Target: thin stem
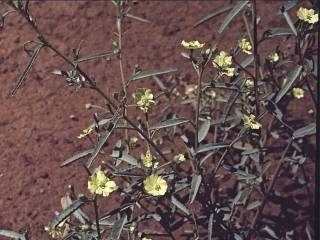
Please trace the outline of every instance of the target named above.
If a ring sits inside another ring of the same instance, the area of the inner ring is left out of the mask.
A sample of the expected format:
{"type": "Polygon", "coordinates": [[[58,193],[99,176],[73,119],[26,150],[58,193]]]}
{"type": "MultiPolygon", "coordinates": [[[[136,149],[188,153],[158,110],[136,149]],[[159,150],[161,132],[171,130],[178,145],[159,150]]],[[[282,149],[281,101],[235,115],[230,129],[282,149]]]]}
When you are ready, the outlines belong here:
{"type": "Polygon", "coordinates": [[[97,200],[97,196],[95,195],[93,200],[95,215],[96,225],[97,229],[98,239],[101,239],[100,227],[99,222],[98,207],[97,200]]]}
{"type": "MultiPolygon", "coordinates": [[[[251,225],[251,230],[253,230],[253,229],[258,222],[263,211],[268,198],[273,188],[278,177],[286,155],[293,141],[293,139],[291,139],[287,145],[279,161],[274,174],[272,177],[272,179],[266,193],[263,198],[262,201],[262,202],[256,213],[253,221],[251,225]]],[[[251,232],[250,230],[248,237],[248,239],[249,239],[251,232]]]]}
{"type": "MultiPolygon", "coordinates": [[[[123,69],[122,54],[123,50],[122,45],[122,35],[123,15],[123,5],[120,1],[120,3],[118,3],[118,13],[117,20],[118,40],[118,51],[119,49],[118,57],[119,63],[120,73],[122,84],[123,91],[124,95],[124,99],[128,98],[127,97],[127,86],[125,78],[123,69]]],[[[126,127],[125,132],[125,138],[127,142],[126,148],[127,146],[127,150],[129,153],[129,148],[128,144],[129,140],[128,134],[128,130],[126,127]]],[[[125,103],[124,106],[124,116],[127,116],[127,109],[125,103]]]]}
{"type": "Polygon", "coordinates": [[[259,115],[259,105],[258,86],[258,79],[259,61],[258,49],[257,30],[257,17],[256,0],[253,0],[253,6],[252,4],[253,10],[252,8],[253,14],[253,41],[254,59],[254,74],[255,78],[254,81],[255,99],[256,111],[256,115],[259,115]]]}
{"type": "Polygon", "coordinates": [[[202,84],[202,80],[203,70],[205,69],[202,68],[200,73],[198,77],[198,81],[197,98],[196,114],[196,118],[195,120],[196,124],[195,129],[195,151],[197,151],[199,142],[198,138],[199,124],[200,110],[201,102],[202,84]]]}

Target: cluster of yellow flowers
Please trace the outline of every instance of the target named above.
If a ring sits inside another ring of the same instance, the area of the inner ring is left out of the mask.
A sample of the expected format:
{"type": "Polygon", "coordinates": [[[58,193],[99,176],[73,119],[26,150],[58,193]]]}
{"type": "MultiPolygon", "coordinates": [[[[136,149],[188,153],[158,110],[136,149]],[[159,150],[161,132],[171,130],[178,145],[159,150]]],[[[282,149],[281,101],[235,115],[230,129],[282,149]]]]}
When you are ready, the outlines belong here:
{"type": "Polygon", "coordinates": [[[185,91],[185,95],[189,97],[192,97],[196,96],[198,87],[196,84],[189,84],[191,85],[187,85],[185,91]]]}
{"type": "Polygon", "coordinates": [[[153,163],[153,157],[149,149],[148,149],[146,153],[147,154],[143,154],[142,152],[141,157],[141,159],[144,166],[148,168],[152,167],[153,163]]]}
{"type": "Polygon", "coordinates": [[[213,65],[214,67],[219,69],[221,75],[226,75],[230,77],[231,77],[235,74],[234,73],[235,68],[231,68],[230,66],[232,65],[232,56],[229,56],[226,52],[222,51],[220,51],[219,55],[215,56],[215,57],[213,61],[213,65]]]}
{"type": "Polygon", "coordinates": [[[309,9],[301,7],[300,7],[298,11],[297,10],[297,15],[299,19],[310,24],[314,24],[314,23],[318,22],[318,14],[314,12],[316,11],[313,9],[309,9]]]}
{"type": "Polygon", "coordinates": [[[245,86],[249,88],[253,87],[254,85],[254,81],[252,79],[248,78],[247,80],[246,78],[245,86]]]}
{"type": "Polygon", "coordinates": [[[179,163],[184,162],[186,160],[184,155],[182,154],[177,154],[179,155],[175,155],[174,158],[174,162],[179,163]]]}
{"type": "Polygon", "coordinates": [[[250,55],[251,53],[252,55],[252,48],[251,44],[247,39],[243,38],[239,43],[239,45],[238,45],[241,50],[246,53],[250,55]]]}
{"type": "Polygon", "coordinates": [[[249,115],[243,114],[243,119],[244,125],[245,125],[251,128],[252,129],[258,129],[262,126],[259,122],[255,120],[255,116],[252,114],[249,115]]]}
{"type": "Polygon", "coordinates": [[[81,139],[87,136],[92,132],[93,132],[93,128],[89,128],[91,127],[84,129],[81,134],[76,138],[81,139]]]}
{"type": "Polygon", "coordinates": [[[143,183],[144,185],[144,190],[145,190],[147,194],[149,194],[153,196],[163,196],[166,192],[168,187],[167,183],[163,177],[155,174],[151,174],[145,179],[143,183]]]}
{"type": "Polygon", "coordinates": [[[115,182],[109,179],[106,175],[104,171],[100,170],[99,170],[89,177],[88,184],[88,188],[91,193],[101,195],[105,197],[111,195],[109,194],[117,190],[118,187],[117,186],[115,182]]]}
{"type": "Polygon", "coordinates": [[[53,229],[49,226],[45,226],[44,229],[47,233],[48,231],[49,236],[52,238],[57,239],[61,239],[63,236],[62,230],[60,228],[54,229],[53,229]]]}
{"type": "Polygon", "coordinates": [[[154,100],[154,96],[150,89],[144,88],[140,89],[138,89],[133,95],[135,102],[140,109],[145,113],[147,113],[152,107],[155,102],[154,100]]]}
{"type": "Polygon", "coordinates": [[[272,52],[268,54],[266,58],[269,62],[274,63],[278,62],[279,60],[279,56],[277,52],[272,52]]]}
{"type": "Polygon", "coordinates": [[[186,42],[184,39],[181,43],[183,47],[187,48],[188,49],[199,49],[203,47],[204,45],[204,43],[201,43],[198,41],[197,40],[193,41],[186,42]]]}
{"type": "Polygon", "coordinates": [[[304,97],[304,90],[301,88],[293,88],[292,91],[293,96],[298,99],[300,99],[304,97]]]}

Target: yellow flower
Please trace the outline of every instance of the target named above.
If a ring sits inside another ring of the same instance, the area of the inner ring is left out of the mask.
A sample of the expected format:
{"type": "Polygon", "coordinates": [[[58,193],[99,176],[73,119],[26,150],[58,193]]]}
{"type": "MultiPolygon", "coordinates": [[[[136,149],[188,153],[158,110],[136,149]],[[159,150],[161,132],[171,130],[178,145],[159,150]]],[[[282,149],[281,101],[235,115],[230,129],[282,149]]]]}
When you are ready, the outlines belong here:
{"type": "Polygon", "coordinates": [[[85,129],[81,132],[83,133],[81,134],[76,138],[80,139],[85,137],[89,135],[93,130],[93,128],[89,128],[91,127],[85,129]]]}
{"type": "Polygon", "coordinates": [[[136,137],[131,137],[129,141],[129,145],[132,146],[136,146],[138,142],[139,139],[136,137]]]}
{"type": "Polygon", "coordinates": [[[189,84],[191,85],[187,85],[185,91],[185,95],[187,95],[189,97],[195,96],[197,93],[198,86],[194,84],[189,84]]]}
{"type": "Polygon", "coordinates": [[[161,196],[165,194],[167,190],[168,186],[166,181],[165,181],[163,177],[153,174],[149,176],[143,181],[144,185],[144,189],[146,192],[147,193],[154,196],[161,196]]]}
{"type": "Polygon", "coordinates": [[[258,122],[255,120],[255,116],[252,114],[250,114],[250,116],[244,114],[243,116],[243,120],[244,124],[248,126],[252,129],[259,129],[262,125],[258,122]]]}
{"type": "Polygon", "coordinates": [[[174,161],[178,163],[184,162],[186,160],[184,155],[183,154],[179,154],[175,156],[174,157],[174,161]]]}
{"type": "Polygon", "coordinates": [[[293,96],[298,99],[300,99],[304,97],[304,90],[301,88],[293,88],[292,91],[293,96]]]}
{"type": "Polygon", "coordinates": [[[297,15],[300,20],[307,22],[310,24],[314,24],[314,23],[318,22],[318,14],[314,12],[316,11],[313,9],[309,9],[301,7],[300,7],[298,11],[297,10],[297,15]]]}
{"type": "Polygon", "coordinates": [[[117,190],[117,186],[115,182],[109,179],[103,171],[99,170],[89,177],[88,183],[88,187],[89,191],[93,194],[97,194],[105,196],[103,197],[110,196],[108,195],[116,190],[117,190]]]}
{"type": "Polygon", "coordinates": [[[44,227],[44,230],[49,234],[51,238],[60,239],[63,237],[63,234],[60,228],[54,229],[53,229],[48,225],[44,227]]]}
{"type": "Polygon", "coordinates": [[[150,110],[154,103],[155,103],[153,93],[152,95],[151,89],[143,88],[142,89],[138,89],[133,95],[135,102],[142,111],[146,113],[150,110]]]}
{"type": "Polygon", "coordinates": [[[254,86],[254,81],[253,80],[249,78],[250,79],[246,79],[245,86],[249,88],[254,86]]]}
{"type": "Polygon", "coordinates": [[[143,152],[141,155],[141,159],[144,166],[148,168],[152,167],[153,163],[153,157],[150,151],[151,150],[147,150],[146,154],[144,156],[143,152]]]}
{"type": "Polygon", "coordinates": [[[232,56],[229,56],[226,52],[222,51],[218,54],[220,55],[215,56],[214,60],[213,61],[213,65],[214,67],[219,69],[220,70],[220,74],[224,74],[231,77],[232,76],[234,75],[234,71],[235,69],[230,67],[232,63],[232,56]]]}
{"type": "Polygon", "coordinates": [[[268,54],[266,58],[266,59],[272,63],[275,63],[279,61],[279,57],[278,53],[274,52],[272,52],[268,54]]]}
{"type": "Polygon", "coordinates": [[[184,39],[181,43],[182,46],[188,49],[199,49],[203,47],[204,45],[204,43],[200,43],[198,40],[194,41],[186,42],[184,39]]]}
{"type": "Polygon", "coordinates": [[[239,43],[239,48],[244,52],[248,54],[252,54],[252,50],[251,52],[252,47],[250,42],[248,41],[246,40],[248,39],[243,38],[239,43]]]}
{"type": "Polygon", "coordinates": [[[151,238],[143,237],[142,240],[153,240],[151,238]]]}

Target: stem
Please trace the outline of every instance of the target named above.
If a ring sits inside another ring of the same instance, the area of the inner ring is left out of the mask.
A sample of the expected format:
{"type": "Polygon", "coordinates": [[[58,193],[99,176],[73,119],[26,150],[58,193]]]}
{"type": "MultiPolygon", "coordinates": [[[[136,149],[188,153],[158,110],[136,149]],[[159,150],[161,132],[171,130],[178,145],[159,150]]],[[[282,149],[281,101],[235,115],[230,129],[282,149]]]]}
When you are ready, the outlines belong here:
{"type": "MultiPolygon", "coordinates": [[[[282,166],[286,155],[293,141],[293,139],[291,139],[287,145],[278,163],[277,167],[273,176],[270,184],[265,195],[264,196],[262,200],[262,202],[256,213],[253,221],[251,225],[251,230],[253,230],[253,229],[258,222],[263,211],[268,198],[273,188],[278,177],[282,166]]],[[[250,230],[248,237],[249,240],[250,238],[249,239],[251,232],[250,230]]]]}
{"type": "Polygon", "coordinates": [[[254,72],[255,77],[254,84],[255,96],[256,114],[257,115],[259,115],[259,107],[258,88],[258,78],[259,62],[258,49],[257,30],[257,15],[256,17],[257,12],[256,5],[256,0],[253,0],[253,6],[252,4],[253,10],[252,8],[253,14],[253,34],[254,32],[253,41],[254,59],[254,68],[255,74],[254,72]]]}
{"type": "Polygon", "coordinates": [[[101,239],[100,229],[99,222],[98,207],[97,200],[97,196],[95,195],[93,200],[95,215],[96,225],[97,229],[98,239],[101,239]]]}
{"type": "MultiPolygon", "coordinates": [[[[122,54],[122,34],[123,14],[123,5],[120,3],[118,3],[118,13],[117,20],[118,40],[118,51],[119,49],[118,57],[119,63],[120,73],[122,84],[123,91],[124,95],[124,99],[128,98],[127,97],[127,87],[123,69],[122,54]]],[[[129,139],[128,134],[128,130],[126,127],[125,132],[125,138],[127,142],[126,148],[127,146],[127,150],[129,153],[129,145],[128,147],[129,139]]],[[[124,106],[124,116],[127,116],[127,109],[125,103],[124,106]]],[[[127,121],[126,124],[127,126],[127,121]]]]}
{"type": "Polygon", "coordinates": [[[203,70],[204,70],[202,67],[200,74],[198,76],[198,81],[197,98],[196,116],[195,123],[196,121],[195,132],[195,151],[197,151],[199,142],[198,141],[199,122],[200,110],[201,96],[202,80],[203,70]]]}

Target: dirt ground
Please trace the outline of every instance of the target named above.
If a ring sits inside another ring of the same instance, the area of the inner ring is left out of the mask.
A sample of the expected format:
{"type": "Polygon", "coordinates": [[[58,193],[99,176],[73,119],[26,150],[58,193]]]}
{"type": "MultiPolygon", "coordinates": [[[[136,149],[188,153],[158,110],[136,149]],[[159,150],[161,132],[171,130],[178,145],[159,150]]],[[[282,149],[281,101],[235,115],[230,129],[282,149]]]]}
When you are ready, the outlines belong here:
{"type": "MultiPolygon", "coordinates": [[[[51,52],[45,50],[41,53],[26,82],[14,98],[8,95],[29,59],[23,49],[23,42],[35,39],[36,35],[21,17],[13,13],[5,19],[5,26],[0,32],[0,116],[0,229],[9,229],[17,231],[29,231],[33,239],[49,239],[43,228],[52,218],[55,210],[61,210],[60,199],[66,192],[69,184],[73,184],[77,193],[86,192],[86,172],[77,164],[64,168],[59,167],[61,161],[86,148],[91,144],[86,140],[77,139],[78,134],[91,123],[93,111],[85,110],[85,103],[104,104],[92,90],[81,90],[76,92],[74,88],[67,87],[63,79],[50,73],[55,69],[69,69],[51,52]]],[[[181,55],[180,40],[196,38],[207,43],[215,44],[222,49],[236,44],[243,31],[240,15],[231,23],[222,36],[216,32],[225,14],[196,28],[191,27],[197,20],[209,14],[215,9],[224,5],[228,6],[228,1],[145,1],[132,9],[132,14],[148,18],[152,23],[148,24],[127,20],[124,44],[126,76],[130,76],[136,63],[144,70],[171,67],[178,68],[177,76],[183,74],[183,80],[189,83],[193,82],[189,64],[181,55]]],[[[43,32],[59,50],[71,56],[71,48],[76,48],[80,40],[84,40],[82,51],[83,56],[111,49],[112,40],[115,23],[116,9],[110,1],[31,1],[31,12],[43,32]]],[[[100,60],[83,64],[83,69],[89,73],[105,91],[111,92],[121,86],[117,63],[100,60]]],[[[286,26],[284,18],[274,18],[274,13],[284,1],[258,1],[258,10],[261,20],[260,34],[271,27],[286,26]]],[[[306,113],[312,106],[311,101],[303,102],[297,101],[288,106],[289,118],[309,121],[313,118],[306,113]]],[[[310,154],[306,170],[310,180],[314,181],[314,142],[313,137],[308,144],[310,154]]],[[[263,47],[271,50],[281,40],[277,39],[263,47]]],[[[4,13],[9,8],[0,2],[0,13],[4,13]]],[[[309,207],[309,219],[313,218],[312,207],[306,203],[300,203],[309,207]]],[[[289,218],[280,219],[283,224],[294,216],[294,209],[289,218]]],[[[143,80],[139,86],[150,85],[150,80],[143,80]]]]}

